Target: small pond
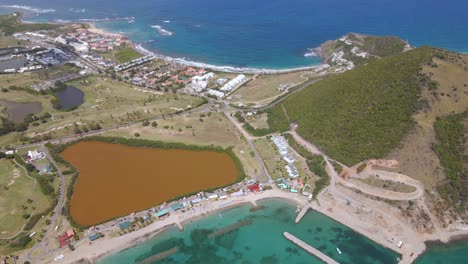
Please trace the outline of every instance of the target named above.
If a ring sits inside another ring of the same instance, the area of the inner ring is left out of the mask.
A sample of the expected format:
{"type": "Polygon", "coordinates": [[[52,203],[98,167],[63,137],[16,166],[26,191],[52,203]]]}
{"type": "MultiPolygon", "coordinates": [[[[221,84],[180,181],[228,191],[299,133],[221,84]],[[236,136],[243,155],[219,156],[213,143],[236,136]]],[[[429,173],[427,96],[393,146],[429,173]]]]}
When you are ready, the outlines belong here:
{"type": "Polygon", "coordinates": [[[73,86],[66,86],[65,88],[56,90],[55,94],[58,98],[62,109],[64,110],[68,110],[79,106],[84,102],[84,93],[79,89],[73,86]]]}
{"type": "Polygon", "coordinates": [[[25,117],[29,114],[36,114],[41,112],[42,111],[42,107],[40,102],[16,102],[4,100],[0,99],[0,105],[4,107],[6,107],[6,111],[8,115],[8,119],[16,124],[23,122],[25,117]]]}

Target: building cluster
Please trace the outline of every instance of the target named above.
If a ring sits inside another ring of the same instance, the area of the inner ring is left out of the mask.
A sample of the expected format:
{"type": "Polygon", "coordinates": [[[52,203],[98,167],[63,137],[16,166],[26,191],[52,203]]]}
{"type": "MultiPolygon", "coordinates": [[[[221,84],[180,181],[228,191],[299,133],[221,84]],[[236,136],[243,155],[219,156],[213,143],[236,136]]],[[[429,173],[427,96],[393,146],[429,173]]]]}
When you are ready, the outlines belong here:
{"type": "Polygon", "coordinates": [[[201,75],[207,72],[203,69],[196,69],[175,63],[170,63],[160,59],[153,59],[142,64],[123,70],[118,73],[121,78],[130,82],[135,85],[144,86],[149,88],[162,89],[168,87],[176,87],[180,88],[188,84],[189,84],[191,76],[201,75]]]}
{"type": "Polygon", "coordinates": [[[100,52],[106,52],[114,49],[131,43],[130,41],[122,36],[118,35],[104,35],[91,32],[85,29],[77,29],[76,31],[70,32],[65,35],[58,36],[55,41],[60,43],[72,46],[76,51],[81,52],[93,51],[100,52]]]}
{"type": "Polygon", "coordinates": [[[332,65],[338,66],[339,67],[335,69],[335,72],[342,72],[344,71],[353,69],[355,66],[353,62],[344,58],[343,57],[345,53],[342,51],[338,51],[340,52],[336,52],[332,53],[332,57],[331,57],[330,61],[332,65]]]}
{"type": "Polygon", "coordinates": [[[356,56],[364,58],[367,58],[369,54],[367,52],[360,50],[361,49],[357,47],[353,47],[350,52],[356,56]]]}
{"type": "Polygon", "coordinates": [[[25,48],[21,48],[7,49],[0,57],[0,73],[19,73],[43,69],[42,68],[59,66],[72,61],[74,58],[72,54],[55,47],[46,49],[41,48],[36,46],[37,47],[25,48]]]}
{"type": "Polygon", "coordinates": [[[117,72],[124,71],[146,63],[154,59],[154,57],[149,55],[147,56],[141,57],[118,65],[114,67],[114,70],[117,72]]]}
{"type": "Polygon", "coordinates": [[[285,167],[287,173],[290,178],[296,178],[299,176],[299,172],[297,168],[294,164],[295,160],[289,153],[289,146],[286,140],[283,136],[277,135],[275,135],[271,137],[272,142],[274,143],[278,151],[284,160],[288,163],[285,167]]]}

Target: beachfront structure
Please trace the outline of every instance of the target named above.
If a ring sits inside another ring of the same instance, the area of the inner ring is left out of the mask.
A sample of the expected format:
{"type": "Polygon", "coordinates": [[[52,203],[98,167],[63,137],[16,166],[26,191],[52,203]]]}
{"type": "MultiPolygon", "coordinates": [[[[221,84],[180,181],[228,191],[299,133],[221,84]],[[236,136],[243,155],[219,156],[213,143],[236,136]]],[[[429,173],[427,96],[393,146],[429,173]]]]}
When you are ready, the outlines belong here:
{"type": "Polygon", "coordinates": [[[129,229],[131,226],[131,222],[127,221],[125,222],[124,222],[120,224],[119,225],[120,230],[123,231],[129,229]]]}
{"type": "Polygon", "coordinates": [[[196,76],[192,77],[192,86],[194,91],[196,92],[200,92],[206,88],[210,79],[214,77],[214,73],[210,72],[202,76],[196,76]]]}
{"type": "Polygon", "coordinates": [[[158,218],[159,218],[168,214],[169,214],[169,212],[168,208],[166,208],[161,210],[160,210],[153,215],[158,218]]]}
{"type": "Polygon", "coordinates": [[[96,240],[102,237],[102,234],[100,233],[95,233],[91,235],[87,238],[91,241],[91,242],[96,240]]]}
{"type": "Polygon", "coordinates": [[[33,162],[41,159],[45,157],[44,153],[36,150],[31,150],[33,151],[28,151],[27,156],[26,158],[28,162],[33,162]]]}
{"type": "Polygon", "coordinates": [[[210,95],[214,96],[218,98],[222,98],[226,95],[223,92],[211,89],[210,89],[206,92],[210,95]]]}
{"type": "Polygon", "coordinates": [[[220,90],[224,92],[229,92],[227,93],[234,91],[241,83],[245,81],[246,77],[245,75],[241,74],[236,77],[223,86],[220,90]]]}
{"type": "Polygon", "coordinates": [[[280,154],[283,156],[287,154],[288,154],[288,148],[289,146],[286,140],[283,136],[277,135],[275,135],[271,137],[271,139],[276,146],[280,154]]]}
{"type": "Polygon", "coordinates": [[[176,211],[184,208],[185,206],[183,204],[179,203],[174,203],[176,204],[172,204],[170,207],[172,211],[176,211]]]}

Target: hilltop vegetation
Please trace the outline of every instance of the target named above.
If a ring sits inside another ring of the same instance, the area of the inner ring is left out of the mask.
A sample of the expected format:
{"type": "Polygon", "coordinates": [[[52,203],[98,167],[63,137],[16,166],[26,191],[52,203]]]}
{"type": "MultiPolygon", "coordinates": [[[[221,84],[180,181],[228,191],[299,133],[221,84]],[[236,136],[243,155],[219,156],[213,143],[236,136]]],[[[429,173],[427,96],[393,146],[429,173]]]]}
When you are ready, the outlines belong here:
{"type": "Polygon", "coordinates": [[[434,124],[434,129],[436,133],[437,143],[434,148],[444,169],[446,181],[437,188],[442,197],[450,201],[453,207],[462,211],[468,199],[468,170],[467,165],[464,161],[464,148],[466,140],[464,133],[465,126],[468,122],[468,110],[460,114],[453,114],[442,118],[438,118],[434,124]]]}
{"type": "Polygon", "coordinates": [[[333,53],[343,52],[342,58],[352,61],[356,65],[362,65],[378,59],[399,54],[403,52],[408,43],[398,37],[392,36],[376,36],[353,33],[350,33],[336,40],[327,41],[317,48],[313,50],[328,63],[334,64],[331,60],[333,53]],[[357,55],[357,53],[367,53],[365,57],[357,55]],[[351,50],[355,49],[354,52],[351,50]]]}
{"type": "Polygon", "coordinates": [[[21,13],[11,13],[13,14],[0,15],[0,31],[7,35],[11,35],[16,32],[34,31],[43,30],[49,30],[56,29],[63,26],[59,24],[43,23],[25,23],[21,22],[21,13]]]}
{"type": "Polygon", "coordinates": [[[299,124],[297,131],[307,140],[316,144],[329,155],[347,164],[351,165],[368,158],[376,158],[385,156],[388,152],[397,146],[413,125],[412,114],[420,107],[418,103],[421,82],[427,82],[428,78],[424,75],[420,74],[421,66],[431,62],[433,48],[423,47],[397,55],[378,60],[348,72],[325,79],[291,96],[270,110],[268,121],[271,129],[282,131],[287,130],[290,123],[295,122],[299,124]]]}

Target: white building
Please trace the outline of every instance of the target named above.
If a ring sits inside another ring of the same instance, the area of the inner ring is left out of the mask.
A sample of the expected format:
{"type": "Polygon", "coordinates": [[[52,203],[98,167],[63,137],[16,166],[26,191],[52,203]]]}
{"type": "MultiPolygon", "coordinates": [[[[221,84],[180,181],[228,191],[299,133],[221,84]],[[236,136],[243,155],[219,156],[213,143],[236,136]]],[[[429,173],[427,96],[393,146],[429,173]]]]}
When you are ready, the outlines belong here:
{"type": "Polygon", "coordinates": [[[67,40],[61,36],[57,37],[55,39],[56,42],[66,45],[67,44],[67,40]]]}
{"type": "Polygon", "coordinates": [[[288,148],[289,146],[286,140],[283,136],[275,135],[276,136],[272,136],[271,139],[276,146],[280,154],[283,156],[287,154],[288,154],[288,148]]]}
{"type": "Polygon", "coordinates": [[[28,151],[27,156],[27,161],[32,162],[38,160],[39,160],[45,157],[44,153],[40,152],[36,150],[31,150],[33,151],[28,151]]]}
{"type": "Polygon", "coordinates": [[[202,76],[196,76],[192,77],[192,85],[195,92],[200,92],[206,88],[210,79],[214,77],[214,73],[210,72],[202,76]]]}
{"type": "Polygon", "coordinates": [[[289,164],[285,166],[287,172],[289,176],[289,177],[294,178],[298,177],[299,175],[299,173],[296,167],[292,164],[289,164]]]}
{"type": "Polygon", "coordinates": [[[223,86],[220,90],[226,92],[230,92],[235,90],[246,78],[246,76],[242,74],[241,74],[236,77],[223,86]]]}
{"type": "Polygon", "coordinates": [[[290,163],[294,163],[295,161],[295,160],[291,155],[287,154],[288,155],[284,155],[283,158],[286,162],[290,163]]]}
{"type": "Polygon", "coordinates": [[[224,93],[216,90],[210,89],[206,92],[210,95],[214,96],[218,98],[222,98],[226,95],[224,93]]]}
{"type": "Polygon", "coordinates": [[[88,52],[89,50],[89,45],[85,42],[81,42],[73,41],[75,42],[71,42],[68,44],[76,50],[74,51],[81,52],[88,52]]]}

